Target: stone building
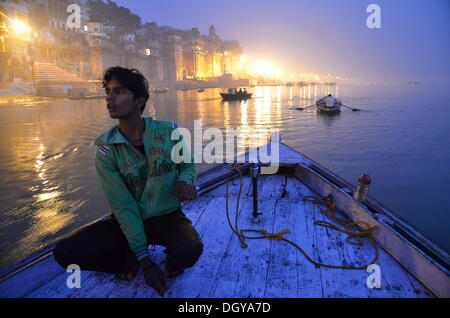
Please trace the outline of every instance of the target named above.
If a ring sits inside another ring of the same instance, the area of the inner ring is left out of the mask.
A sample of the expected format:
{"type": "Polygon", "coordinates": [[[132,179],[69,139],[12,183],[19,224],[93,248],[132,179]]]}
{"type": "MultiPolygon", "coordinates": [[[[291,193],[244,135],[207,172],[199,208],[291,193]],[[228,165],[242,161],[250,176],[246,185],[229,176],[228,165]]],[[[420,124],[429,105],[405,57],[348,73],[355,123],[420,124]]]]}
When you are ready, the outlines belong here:
{"type": "Polygon", "coordinates": [[[5,0],[0,3],[0,81],[11,81],[17,79],[29,78],[31,71],[31,67],[29,55],[29,51],[32,37],[32,31],[30,25],[28,1],[21,1],[5,0]]]}
{"type": "Polygon", "coordinates": [[[33,58],[38,61],[44,61],[51,62],[63,68],[71,71],[77,74],[81,77],[89,78],[91,75],[90,62],[89,58],[90,54],[88,42],[88,32],[87,23],[89,19],[88,13],[88,9],[81,0],[34,0],[31,6],[31,19],[33,28],[35,31],[35,37],[33,40],[33,58]],[[81,22],[79,28],[70,28],[66,23],[69,13],[66,12],[67,7],[73,3],[78,4],[81,9],[81,22]]]}
{"type": "Polygon", "coordinates": [[[146,23],[136,30],[122,34],[112,26],[89,20],[89,11],[85,0],[3,0],[0,4],[0,79],[9,80],[19,77],[25,80],[30,80],[30,75],[38,64],[42,64],[40,69],[51,67],[70,72],[81,79],[100,79],[106,68],[118,65],[140,69],[152,85],[190,80],[217,80],[226,74],[235,76],[243,73],[242,60],[243,51],[238,41],[223,41],[216,33],[214,26],[210,26],[208,35],[201,35],[199,29],[181,30],[166,26],[159,26],[154,22],[146,23]],[[66,24],[69,14],[66,9],[72,3],[78,4],[81,10],[80,26],[73,28],[66,24]],[[10,24],[16,20],[22,21],[26,27],[19,35],[10,24]]]}

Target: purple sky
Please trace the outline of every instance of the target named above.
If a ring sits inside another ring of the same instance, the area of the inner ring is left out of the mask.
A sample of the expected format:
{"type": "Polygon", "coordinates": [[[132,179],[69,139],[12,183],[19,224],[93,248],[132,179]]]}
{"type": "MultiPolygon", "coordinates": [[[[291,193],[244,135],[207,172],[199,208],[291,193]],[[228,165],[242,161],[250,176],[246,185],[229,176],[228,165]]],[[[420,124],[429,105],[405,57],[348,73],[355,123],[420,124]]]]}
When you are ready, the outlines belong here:
{"type": "Polygon", "coordinates": [[[450,1],[446,0],[381,0],[364,1],[360,0],[333,1],[329,0],[229,0],[225,1],[207,0],[117,0],[116,4],[130,8],[132,12],[140,15],[143,21],[154,21],[161,25],[167,25],[182,29],[199,28],[202,34],[207,34],[210,25],[214,24],[217,34],[223,39],[238,39],[248,57],[271,61],[285,72],[331,74],[381,83],[416,81],[431,83],[449,82],[449,41],[450,1]],[[369,29],[366,25],[366,20],[370,13],[365,12],[370,3],[377,3],[381,8],[381,29],[369,29]]]}

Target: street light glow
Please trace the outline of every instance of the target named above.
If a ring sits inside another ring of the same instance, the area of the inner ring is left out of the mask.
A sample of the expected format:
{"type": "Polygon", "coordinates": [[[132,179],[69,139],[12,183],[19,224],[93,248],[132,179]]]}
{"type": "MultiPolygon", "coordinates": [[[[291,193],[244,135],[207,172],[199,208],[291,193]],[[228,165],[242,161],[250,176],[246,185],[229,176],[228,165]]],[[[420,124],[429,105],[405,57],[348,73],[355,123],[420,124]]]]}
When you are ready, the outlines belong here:
{"type": "Polygon", "coordinates": [[[17,20],[13,20],[12,24],[13,30],[17,33],[24,33],[28,31],[29,29],[29,28],[23,21],[16,19],[17,20]]]}

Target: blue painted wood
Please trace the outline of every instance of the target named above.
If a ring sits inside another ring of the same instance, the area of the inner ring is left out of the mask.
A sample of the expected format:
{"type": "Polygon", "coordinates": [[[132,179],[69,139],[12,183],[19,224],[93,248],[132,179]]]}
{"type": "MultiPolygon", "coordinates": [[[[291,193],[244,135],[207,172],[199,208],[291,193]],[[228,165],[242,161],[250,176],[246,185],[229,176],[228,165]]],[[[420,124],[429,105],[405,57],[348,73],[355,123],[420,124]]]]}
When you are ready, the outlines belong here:
{"type": "MultiPolygon", "coordinates": [[[[317,237],[317,249],[319,256],[319,262],[332,265],[345,266],[357,266],[366,265],[373,259],[375,252],[368,241],[366,239],[363,247],[351,245],[345,243],[346,235],[335,230],[316,225],[315,230],[317,237]],[[355,251],[360,252],[355,255],[350,256],[351,251],[355,251]]],[[[369,275],[363,270],[336,269],[334,268],[321,267],[321,276],[324,294],[323,296],[327,298],[332,297],[361,297],[365,298],[369,296],[368,294],[369,290],[365,285],[366,279],[369,275]]],[[[316,206],[308,202],[307,209],[314,212],[314,220],[331,221],[330,219],[320,212],[316,206]]],[[[336,225],[336,222],[330,222],[336,225]]]]}
{"type": "MultiPolygon", "coordinates": [[[[67,286],[67,280],[69,277],[70,273],[68,273],[64,272],[42,285],[40,287],[25,295],[26,298],[69,298],[78,290],[75,288],[72,289],[67,286]]],[[[81,271],[80,276],[81,288],[86,288],[88,282],[91,278],[95,276],[96,272],[86,271],[81,271]]]]}
{"type": "Polygon", "coordinates": [[[0,297],[4,297],[13,298],[22,297],[50,281],[61,273],[66,271],[53,260],[53,256],[50,256],[41,261],[21,272],[4,281],[0,285],[0,297]]]}
{"type": "MultiPolygon", "coordinates": [[[[296,178],[287,178],[286,187],[286,191],[285,198],[293,200],[289,210],[291,213],[291,220],[290,224],[293,224],[291,240],[301,247],[313,260],[318,260],[319,254],[317,249],[318,241],[314,223],[314,214],[301,199],[307,195],[314,195],[314,193],[303,184],[299,182],[296,178]]],[[[323,297],[323,289],[321,277],[321,268],[316,266],[307,260],[303,253],[292,246],[289,247],[295,251],[297,266],[297,297],[307,298],[311,297],[318,298],[323,297]]]]}
{"type": "Polygon", "coordinates": [[[225,197],[218,197],[211,199],[196,225],[196,228],[204,245],[203,253],[194,267],[186,270],[183,275],[171,282],[170,289],[167,293],[167,297],[207,297],[215,281],[216,274],[220,266],[231,237],[231,232],[227,229],[228,225],[223,210],[225,206],[225,197]]]}
{"type": "MultiPolygon", "coordinates": [[[[265,297],[322,297],[322,292],[321,269],[316,267],[305,258],[305,257],[298,249],[286,242],[280,241],[271,241],[271,261],[269,267],[267,281],[267,285],[265,297]]],[[[289,229],[292,232],[284,235],[285,238],[297,244],[312,258],[317,258],[317,250],[315,246],[317,238],[313,226],[314,220],[310,210],[305,208],[305,203],[297,199],[278,199],[274,217],[275,221],[273,232],[278,232],[285,228],[289,229]]],[[[302,191],[306,191],[310,194],[309,189],[303,188],[302,191]]],[[[287,190],[293,192],[288,186],[287,190]]]]}
{"type": "MultiPolygon", "coordinates": [[[[268,240],[254,239],[246,239],[247,248],[243,248],[240,241],[235,234],[230,240],[218,271],[215,278],[215,282],[209,296],[212,297],[225,297],[222,295],[230,295],[227,297],[240,298],[260,298],[264,296],[266,285],[267,268],[270,255],[270,244],[268,240]]],[[[273,225],[273,212],[275,208],[276,201],[271,198],[261,198],[259,202],[259,212],[263,214],[258,217],[260,222],[257,224],[252,223],[252,216],[250,212],[253,207],[253,203],[252,198],[244,197],[240,201],[238,224],[238,230],[251,229],[255,230],[264,229],[272,229],[273,225]]],[[[236,216],[235,204],[237,197],[234,196],[230,198],[231,205],[229,210],[230,222],[235,229],[235,214],[236,216]]],[[[261,236],[261,234],[249,232],[244,232],[244,235],[251,237],[261,236]]]]}

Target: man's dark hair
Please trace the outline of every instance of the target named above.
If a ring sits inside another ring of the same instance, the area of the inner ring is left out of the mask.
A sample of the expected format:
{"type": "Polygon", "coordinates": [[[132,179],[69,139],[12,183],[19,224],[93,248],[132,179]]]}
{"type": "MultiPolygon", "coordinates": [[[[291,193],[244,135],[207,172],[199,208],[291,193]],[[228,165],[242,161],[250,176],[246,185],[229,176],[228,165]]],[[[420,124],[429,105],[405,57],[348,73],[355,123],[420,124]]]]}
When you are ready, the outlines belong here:
{"type": "Polygon", "coordinates": [[[146,103],[149,98],[149,85],[147,79],[136,69],[131,69],[125,68],[118,66],[114,66],[116,67],[111,67],[105,70],[104,75],[102,81],[102,87],[105,88],[108,83],[114,79],[118,81],[121,85],[129,89],[132,93],[135,99],[140,97],[144,97],[145,101],[144,105],[141,110],[141,115],[146,107],[146,103]]]}

